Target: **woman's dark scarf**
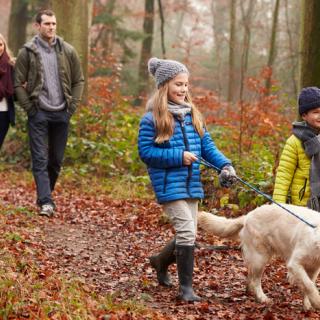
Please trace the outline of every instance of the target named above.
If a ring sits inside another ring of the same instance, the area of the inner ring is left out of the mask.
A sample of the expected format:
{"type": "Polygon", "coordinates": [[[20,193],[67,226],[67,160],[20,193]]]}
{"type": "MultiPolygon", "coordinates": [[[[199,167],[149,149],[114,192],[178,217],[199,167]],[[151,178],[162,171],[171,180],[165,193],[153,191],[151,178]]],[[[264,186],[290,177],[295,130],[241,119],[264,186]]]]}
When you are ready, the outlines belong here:
{"type": "Polygon", "coordinates": [[[293,122],[293,134],[302,141],[303,146],[306,154],[311,160],[310,172],[309,176],[310,182],[311,195],[307,205],[310,208],[316,211],[320,211],[320,137],[319,132],[312,128],[304,121],[300,122],[293,122]]]}
{"type": "Polygon", "coordinates": [[[8,98],[12,96],[14,92],[13,84],[12,71],[12,66],[10,63],[10,59],[6,51],[5,50],[0,58],[0,101],[4,98],[8,98]]]}

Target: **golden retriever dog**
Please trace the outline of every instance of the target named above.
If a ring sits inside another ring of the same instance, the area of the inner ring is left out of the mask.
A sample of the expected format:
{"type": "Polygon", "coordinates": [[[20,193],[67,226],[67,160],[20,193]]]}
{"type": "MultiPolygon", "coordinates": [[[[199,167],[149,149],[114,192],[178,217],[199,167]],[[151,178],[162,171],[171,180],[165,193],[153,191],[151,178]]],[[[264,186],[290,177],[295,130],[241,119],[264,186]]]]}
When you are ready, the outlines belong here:
{"type": "Polygon", "coordinates": [[[295,284],[302,290],[304,297],[304,309],[308,310],[312,307],[320,310],[320,296],[315,283],[317,277],[320,269],[320,213],[307,208],[291,205],[282,205],[286,208],[317,228],[313,228],[298,219],[277,205],[272,204],[259,207],[245,215],[234,219],[229,219],[205,212],[198,212],[198,221],[199,227],[214,235],[225,238],[238,239],[241,241],[241,245],[243,258],[248,270],[247,287],[248,292],[254,295],[257,301],[264,303],[270,302],[270,300],[263,291],[261,285],[261,278],[265,267],[272,257],[276,255],[282,258],[285,262],[288,269],[288,275],[290,283],[295,284]]]}

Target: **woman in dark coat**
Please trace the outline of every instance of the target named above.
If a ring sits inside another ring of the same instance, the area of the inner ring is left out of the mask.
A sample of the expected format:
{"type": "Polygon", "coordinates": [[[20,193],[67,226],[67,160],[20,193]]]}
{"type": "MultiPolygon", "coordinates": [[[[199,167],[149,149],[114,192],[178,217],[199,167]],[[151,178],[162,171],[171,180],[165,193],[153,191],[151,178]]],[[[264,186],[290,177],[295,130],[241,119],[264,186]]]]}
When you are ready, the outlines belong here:
{"type": "Polygon", "coordinates": [[[14,60],[11,55],[4,38],[0,33],[0,150],[4,140],[9,128],[9,125],[15,125],[15,115],[13,95],[14,94],[13,79],[13,72],[14,60]]]}

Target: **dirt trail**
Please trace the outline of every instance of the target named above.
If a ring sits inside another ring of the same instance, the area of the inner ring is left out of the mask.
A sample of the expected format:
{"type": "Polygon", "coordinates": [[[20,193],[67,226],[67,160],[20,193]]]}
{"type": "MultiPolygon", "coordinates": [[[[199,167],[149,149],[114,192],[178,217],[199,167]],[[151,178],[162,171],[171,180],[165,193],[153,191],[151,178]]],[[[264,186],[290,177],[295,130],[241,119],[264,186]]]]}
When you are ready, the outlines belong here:
{"type": "MultiPolygon", "coordinates": [[[[130,299],[145,304],[172,319],[320,319],[320,314],[313,312],[305,313],[302,309],[302,298],[298,289],[287,282],[285,266],[277,259],[267,268],[263,283],[263,287],[266,293],[274,302],[269,306],[256,303],[252,297],[246,295],[245,288],[246,271],[241,256],[241,252],[237,250],[213,251],[206,249],[196,249],[194,285],[196,292],[205,299],[202,303],[190,304],[180,304],[175,301],[178,285],[175,266],[170,267],[174,285],[172,289],[157,287],[155,274],[148,263],[148,257],[159,249],[161,245],[172,237],[171,225],[161,223],[161,208],[152,201],[142,200],[112,200],[105,196],[77,194],[75,191],[65,190],[60,187],[55,194],[58,211],[53,219],[38,217],[41,235],[39,239],[42,243],[53,267],[66,277],[79,277],[92,286],[97,292],[105,294],[114,294],[119,301],[130,299]]],[[[32,210],[36,209],[33,203],[34,187],[19,180],[10,186],[8,175],[1,172],[0,178],[3,183],[0,192],[0,197],[4,205],[14,205],[18,207],[26,207],[32,210]]],[[[224,244],[234,246],[238,244],[229,242],[223,242],[218,239],[206,237],[199,232],[199,244],[224,244]]]]}

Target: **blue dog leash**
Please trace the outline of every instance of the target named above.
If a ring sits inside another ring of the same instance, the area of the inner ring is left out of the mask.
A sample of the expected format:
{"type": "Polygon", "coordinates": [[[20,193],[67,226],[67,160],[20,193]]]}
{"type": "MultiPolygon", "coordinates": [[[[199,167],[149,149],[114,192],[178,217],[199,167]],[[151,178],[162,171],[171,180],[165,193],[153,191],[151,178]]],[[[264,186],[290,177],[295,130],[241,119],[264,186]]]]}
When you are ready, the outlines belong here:
{"type": "MultiPolygon", "coordinates": [[[[316,228],[316,226],[308,222],[302,218],[297,215],[293,212],[285,207],[279,203],[275,201],[268,195],[264,193],[247,182],[245,181],[241,178],[237,176],[236,175],[236,179],[248,187],[253,190],[257,193],[263,196],[271,202],[277,205],[295,217],[309,226],[313,228],[316,228]]],[[[198,162],[206,166],[215,170],[219,173],[221,172],[221,169],[220,169],[199,156],[197,156],[198,160],[198,162]]]]}

